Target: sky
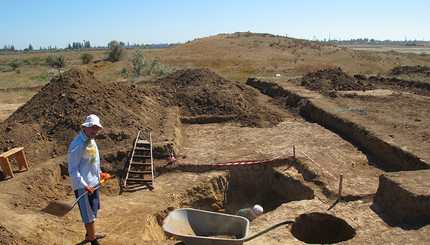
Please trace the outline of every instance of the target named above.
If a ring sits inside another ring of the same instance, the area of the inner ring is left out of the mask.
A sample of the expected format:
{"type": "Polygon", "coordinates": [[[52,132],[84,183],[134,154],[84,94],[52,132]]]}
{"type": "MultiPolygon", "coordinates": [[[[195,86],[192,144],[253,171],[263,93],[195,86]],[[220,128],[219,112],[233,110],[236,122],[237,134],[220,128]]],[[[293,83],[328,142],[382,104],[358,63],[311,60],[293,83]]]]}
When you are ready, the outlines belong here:
{"type": "Polygon", "coordinates": [[[199,38],[238,32],[266,33],[294,38],[312,40],[347,40],[361,38],[380,40],[411,40],[430,41],[430,0],[365,0],[357,1],[335,0],[260,0],[217,0],[213,1],[199,0],[115,0],[81,0],[67,1],[57,0],[53,1],[43,0],[0,0],[0,49],[6,45],[21,49],[28,48],[30,43],[34,49],[53,47],[65,48],[74,42],[90,41],[91,46],[106,46],[112,40],[133,44],[183,43],[199,38]]]}

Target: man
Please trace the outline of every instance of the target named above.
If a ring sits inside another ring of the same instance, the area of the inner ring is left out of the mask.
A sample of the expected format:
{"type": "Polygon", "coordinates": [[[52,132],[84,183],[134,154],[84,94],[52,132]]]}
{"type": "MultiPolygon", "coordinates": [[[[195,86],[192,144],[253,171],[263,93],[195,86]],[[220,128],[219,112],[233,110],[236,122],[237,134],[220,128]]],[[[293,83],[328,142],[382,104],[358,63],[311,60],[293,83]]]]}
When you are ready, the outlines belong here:
{"type": "Polygon", "coordinates": [[[96,115],[92,114],[86,118],[84,123],[81,126],[81,132],[72,142],[69,147],[68,154],[68,167],[71,186],[75,193],[76,197],[78,197],[85,192],[89,192],[78,203],[82,219],[87,233],[85,239],[87,241],[91,241],[91,245],[95,245],[99,244],[97,240],[106,236],[106,234],[104,233],[95,232],[95,221],[97,218],[97,212],[100,207],[99,193],[97,189],[93,188],[106,174],[101,172],[100,165],[100,158],[98,148],[94,139],[103,127],[100,123],[100,119],[96,115]]]}
{"type": "Polygon", "coordinates": [[[244,208],[239,210],[236,214],[236,215],[241,216],[246,218],[250,221],[254,220],[256,218],[262,214],[263,213],[263,209],[259,204],[255,205],[251,208],[244,208]]]}

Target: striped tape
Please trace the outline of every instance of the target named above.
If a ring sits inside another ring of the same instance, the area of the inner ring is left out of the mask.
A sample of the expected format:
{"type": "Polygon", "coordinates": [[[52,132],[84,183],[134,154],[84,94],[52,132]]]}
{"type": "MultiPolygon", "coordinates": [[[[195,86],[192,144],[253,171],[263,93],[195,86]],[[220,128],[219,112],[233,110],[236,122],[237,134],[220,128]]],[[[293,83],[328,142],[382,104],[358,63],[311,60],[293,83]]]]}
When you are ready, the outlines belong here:
{"type": "Polygon", "coordinates": [[[175,159],[172,152],[170,155],[169,160],[172,162],[176,161],[180,163],[184,163],[196,165],[209,165],[213,166],[217,165],[220,166],[239,165],[243,165],[256,164],[268,162],[273,161],[285,155],[285,154],[292,148],[288,149],[283,153],[280,155],[274,158],[266,160],[254,161],[239,162],[221,163],[201,163],[203,164],[185,162],[180,160],[175,159]]]}
{"type": "MultiPolygon", "coordinates": [[[[245,165],[254,164],[258,164],[272,161],[282,157],[290,150],[293,148],[290,148],[280,155],[274,158],[266,160],[256,161],[235,162],[225,163],[202,163],[202,164],[187,162],[179,160],[174,157],[173,153],[174,152],[170,153],[169,159],[172,163],[176,161],[180,163],[184,163],[194,165],[199,165],[224,166],[245,165]]],[[[336,181],[340,183],[341,181],[332,174],[322,166],[319,164],[308,155],[299,148],[296,146],[294,147],[298,149],[298,150],[314,163],[318,166],[326,173],[336,180],[336,181]]]]}
{"type": "Polygon", "coordinates": [[[296,149],[297,147],[300,151],[301,152],[313,162],[321,168],[324,172],[328,174],[340,183],[340,180],[337,178],[323,167],[315,161],[308,155],[299,148],[296,145],[296,149]]]}

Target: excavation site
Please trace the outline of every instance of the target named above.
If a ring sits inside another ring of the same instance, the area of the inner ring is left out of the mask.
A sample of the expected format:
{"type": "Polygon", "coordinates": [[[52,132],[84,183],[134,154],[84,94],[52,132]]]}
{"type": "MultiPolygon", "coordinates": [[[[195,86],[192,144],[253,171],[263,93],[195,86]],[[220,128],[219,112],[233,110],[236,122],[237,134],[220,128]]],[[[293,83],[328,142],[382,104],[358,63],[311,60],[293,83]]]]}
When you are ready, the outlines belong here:
{"type": "Polygon", "coordinates": [[[89,70],[75,68],[55,77],[27,102],[0,124],[0,148],[9,160],[13,176],[3,169],[0,173],[1,200],[0,225],[1,244],[86,244],[85,231],[77,206],[62,216],[51,214],[47,208],[52,201],[74,202],[75,196],[70,186],[67,153],[70,144],[80,131],[80,126],[88,115],[96,113],[104,127],[95,139],[100,151],[102,171],[112,175],[100,188],[101,206],[95,230],[108,233],[99,243],[106,244],[397,244],[430,244],[430,132],[430,87],[395,78],[396,74],[410,71],[399,67],[388,77],[356,76],[348,74],[340,68],[324,69],[304,75],[298,84],[268,82],[264,77],[249,77],[246,82],[229,81],[210,69],[182,69],[150,83],[99,82],[89,70]],[[234,215],[240,210],[257,204],[265,211],[253,221],[234,215]],[[146,159],[150,170],[133,170],[132,164],[140,159],[146,159]],[[11,153],[24,152],[28,169],[21,165],[22,159],[11,153]]]}

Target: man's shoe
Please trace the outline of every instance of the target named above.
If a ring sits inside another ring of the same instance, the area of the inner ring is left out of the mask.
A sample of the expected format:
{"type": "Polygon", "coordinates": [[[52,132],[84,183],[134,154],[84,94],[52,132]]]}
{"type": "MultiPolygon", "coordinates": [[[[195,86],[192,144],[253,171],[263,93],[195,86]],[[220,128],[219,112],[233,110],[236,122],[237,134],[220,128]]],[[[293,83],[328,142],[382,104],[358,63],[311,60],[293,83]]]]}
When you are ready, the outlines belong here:
{"type": "MultiPolygon", "coordinates": [[[[101,239],[107,236],[107,234],[103,232],[95,232],[95,235],[96,239],[101,239]]],[[[86,234],[85,237],[85,241],[90,241],[88,234],[86,234]]]]}
{"type": "Polygon", "coordinates": [[[98,241],[97,239],[90,241],[91,243],[91,245],[101,245],[98,241]]]}

